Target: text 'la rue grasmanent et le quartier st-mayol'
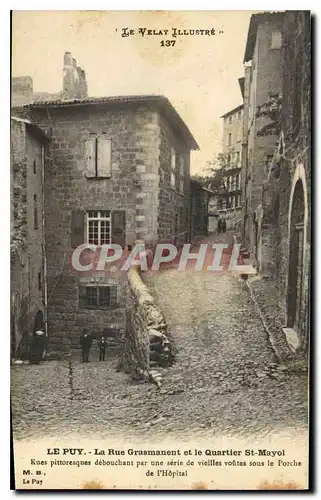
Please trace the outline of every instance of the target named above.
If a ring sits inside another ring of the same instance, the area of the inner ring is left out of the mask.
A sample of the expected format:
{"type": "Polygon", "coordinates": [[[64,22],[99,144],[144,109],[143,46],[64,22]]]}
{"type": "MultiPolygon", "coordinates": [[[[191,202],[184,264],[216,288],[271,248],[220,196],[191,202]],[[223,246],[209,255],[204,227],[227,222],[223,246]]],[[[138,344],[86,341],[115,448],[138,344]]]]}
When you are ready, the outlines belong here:
{"type": "MultiPolygon", "coordinates": [[[[143,467],[148,465],[148,461],[136,460],[140,457],[180,457],[184,458],[193,457],[197,457],[199,466],[223,466],[222,462],[212,460],[208,460],[208,457],[228,458],[243,457],[264,457],[278,460],[277,466],[301,466],[303,462],[287,458],[285,449],[277,449],[275,450],[263,448],[238,450],[234,449],[193,449],[191,448],[183,450],[179,449],[118,449],[113,448],[101,449],[95,448],[91,451],[83,448],[47,448],[46,454],[54,458],[53,456],[62,455],[67,458],[72,457],[82,457],[87,456],[87,460],[78,460],[73,463],[69,463],[68,460],[50,460],[49,464],[47,460],[41,460],[31,459],[31,465],[49,465],[52,467],[56,465],[92,465],[91,456],[99,457],[95,459],[94,465],[117,465],[143,467]],[[120,457],[135,457],[136,462],[121,459],[120,457]],[[110,457],[107,461],[101,457],[110,457]],[[207,460],[199,459],[206,456],[207,460]]],[[[166,466],[172,466],[195,465],[194,462],[185,463],[180,460],[171,460],[166,466]]],[[[224,465],[232,465],[241,466],[252,465],[245,462],[239,461],[235,464],[224,462],[224,465]]]]}

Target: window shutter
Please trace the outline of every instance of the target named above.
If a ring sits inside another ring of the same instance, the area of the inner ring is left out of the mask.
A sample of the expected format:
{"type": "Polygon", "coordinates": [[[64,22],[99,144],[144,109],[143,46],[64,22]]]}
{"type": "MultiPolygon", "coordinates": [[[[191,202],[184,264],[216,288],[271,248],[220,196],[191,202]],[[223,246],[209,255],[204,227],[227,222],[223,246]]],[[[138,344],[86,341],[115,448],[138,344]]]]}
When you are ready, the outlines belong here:
{"type": "Polygon", "coordinates": [[[103,137],[98,137],[97,160],[97,177],[111,177],[111,159],[112,143],[111,139],[107,139],[103,137]]]}
{"type": "Polygon", "coordinates": [[[110,307],[117,307],[117,286],[111,286],[110,289],[110,307]]]}
{"type": "Polygon", "coordinates": [[[116,211],[112,211],[112,221],[111,225],[112,233],[112,239],[111,243],[120,245],[123,249],[125,247],[126,243],[126,233],[125,235],[126,223],[125,210],[114,210],[116,211]]]}
{"type": "Polygon", "coordinates": [[[85,171],[86,177],[91,178],[96,176],[95,161],[95,156],[96,150],[95,152],[96,138],[92,138],[85,141],[85,171]]]}
{"type": "Polygon", "coordinates": [[[85,239],[84,232],[84,215],[85,215],[83,210],[74,210],[76,211],[72,211],[71,218],[71,245],[74,249],[75,248],[84,243],[85,239]]]}
{"type": "Polygon", "coordinates": [[[86,286],[79,286],[79,307],[81,308],[85,308],[87,304],[87,291],[86,286]]]}

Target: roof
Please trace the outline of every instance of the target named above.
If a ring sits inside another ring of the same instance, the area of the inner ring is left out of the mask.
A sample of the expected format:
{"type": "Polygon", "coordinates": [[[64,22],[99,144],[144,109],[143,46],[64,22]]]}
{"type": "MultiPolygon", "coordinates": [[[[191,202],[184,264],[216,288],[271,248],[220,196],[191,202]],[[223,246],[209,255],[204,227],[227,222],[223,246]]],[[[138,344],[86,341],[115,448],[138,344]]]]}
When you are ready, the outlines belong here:
{"type": "Polygon", "coordinates": [[[252,59],[254,49],[255,45],[258,26],[263,23],[267,21],[278,20],[278,19],[282,20],[284,16],[284,12],[273,11],[271,12],[264,12],[252,15],[250,21],[245,52],[243,63],[245,63],[252,59]]]}
{"type": "Polygon", "coordinates": [[[181,134],[191,149],[195,150],[200,149],[195,139],[185,123],[168,99],[164,96],[160,95],[129,95],[126,96],[95,97],[91,98],[68,100],[41,101],[26,105],[24,107],[29,109],[48,108],[55,108],[74,107],[100,105],[112,106],[135,105],[144,105],[151,106],[155,108],[166,117],[181,134]]]}
{"type": "Polygon", "coordinates": [[[42,142],[49,140],[48,136],[46,134],[39,126],[28,119],[19,117],[12,115],[11,118],[12,121],[21,122],[19,123],[24,123],[27,129],[36,137],[42,142]]]}
{"type": "Polygon", "coordinates": [[[239,105],[233,109],[229,111],[220,117],[221,118],[223,118],[235,113],[236,112],[243,108],[245,106],[242,104],[240,105],[239,105]]]}

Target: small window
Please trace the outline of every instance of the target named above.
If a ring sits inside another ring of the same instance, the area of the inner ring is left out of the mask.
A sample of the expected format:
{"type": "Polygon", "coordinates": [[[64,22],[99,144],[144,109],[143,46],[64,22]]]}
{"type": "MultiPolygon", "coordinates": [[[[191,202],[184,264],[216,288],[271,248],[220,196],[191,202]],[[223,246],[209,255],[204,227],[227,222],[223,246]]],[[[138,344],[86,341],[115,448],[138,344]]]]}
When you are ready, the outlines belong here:
{"type": "Polygon", "coordinates": [[[171,151],[171,187],[175,189],[176,185],[176,154],[174,148],[172,148],[171,151]]]}
{"type": "Polygon", "coordinates": [[[274,31],[272,32],[271,43],[271,49],[280,49],[282,45],[282,33],[279,31],[274,31]]]}
{"type": "Polygon", "coordinates": [[[36,174],[36,160],[34,160],[33,163],[33,173],[36,174]]]}
{"type": "Polygon", "coordinates": [[[42,289],[42,279],[41,272],[39,272],[38,275],[38,290],[41,291],[42,289]]]}
{"type": "Polygon", "coordinates": [[[182,193],[184,192],[185,176],[185,157],[182,153],[180,156],[180,192],[182,193]]]}
{"type": "Polygon", "coordinates": [[[105,309],[117,306],[117,286],[98,285],[100,286],[90,285],[87,286],[81,286],[79,289],[79,295],[80,307],[90,309],[105,309]]]}
{"type": "Polygon", "coordinates": [[[37,199],[37,195],[34,195],[34,229],[38,230],[38,216],[37,199]]]}
{"type": "Polygon", "coordinates": [[[111,212],[108,210],[104,211],[91,211],[87,212],[87,243],[98,245],[111,244],[111,212]]]}
{"type": "Polygon", "coordinates": [[[228,146],[231,147],[232,143],[232,133],[229,133],[228,136],[228,146]]]}
{"type": "Polygon", "coordinates": [[[230,116],[228,120],[228,123],[232,123],[232,116],[230,116]]]}
{"type": "Polygon", "coordinates": [[[268,174],[271,167],[272,167],[274,155],[273,154],[270,154],[266,155],[266,173],[268,174]]]}
{"type": "Polygon", "coordinates": [[[240,152],[236,152],[236,163],[239,164],[240,160],[240,152]]]}

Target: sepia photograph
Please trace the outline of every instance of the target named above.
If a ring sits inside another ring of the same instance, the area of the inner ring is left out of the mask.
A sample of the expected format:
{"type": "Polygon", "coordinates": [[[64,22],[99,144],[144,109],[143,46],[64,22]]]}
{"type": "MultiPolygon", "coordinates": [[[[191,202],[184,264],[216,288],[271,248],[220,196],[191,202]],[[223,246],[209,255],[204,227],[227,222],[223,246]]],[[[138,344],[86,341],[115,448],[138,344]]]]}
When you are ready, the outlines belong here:
{"type": "Polygon", "coordinates": [[[183,11],[129,11],[15,10],[11,12],[10,219],[10,387],[15,490],[309,490],[309,433],[311,261],[311,18],[310,10],[258,11],[239,10],[183,11]]]}

